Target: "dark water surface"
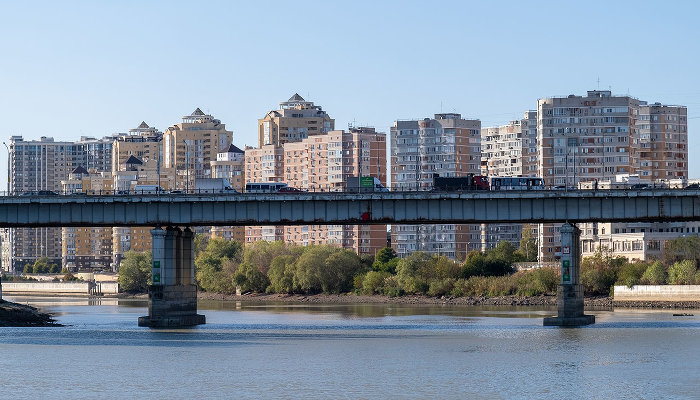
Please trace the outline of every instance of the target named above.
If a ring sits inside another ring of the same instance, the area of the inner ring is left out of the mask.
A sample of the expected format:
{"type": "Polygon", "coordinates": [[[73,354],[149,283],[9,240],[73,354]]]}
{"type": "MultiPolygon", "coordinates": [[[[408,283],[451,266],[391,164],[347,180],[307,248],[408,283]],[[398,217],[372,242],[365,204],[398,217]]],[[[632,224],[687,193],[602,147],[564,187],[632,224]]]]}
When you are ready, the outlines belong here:
{"type": "Polygon", "coordinates": [[[137,398],[190,399],[267,399],[288,398],[321,399],[512,399],[516,398],[625,399],[700,398],[700,310],[687,311],[695,316],[673,317],[673,311],[633,310],[595,311],[597,324],[577,329],[542,327],[542,318],[553,311],[541,308],[479,307],[457,306],[259,304],[212,302],[200,302],[200,312],[206,315],[208,324],[191,329],[157,330],[137,327],[136,319],[147,312],[145,302],[110,299],[97,300],[8,296],[8,300],[35,305],[56,315],[63,328],[0,328],[0,399],[126,399],[137,398]]]}

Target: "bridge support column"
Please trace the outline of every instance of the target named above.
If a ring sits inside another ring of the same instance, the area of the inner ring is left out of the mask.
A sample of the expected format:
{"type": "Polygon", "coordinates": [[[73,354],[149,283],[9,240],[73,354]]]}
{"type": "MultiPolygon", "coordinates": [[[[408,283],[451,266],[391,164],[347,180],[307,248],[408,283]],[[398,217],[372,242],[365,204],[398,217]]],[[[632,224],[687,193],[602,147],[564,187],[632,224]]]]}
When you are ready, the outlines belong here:
{"type": "Polygon", "coordinates": [[[561,228],[561,242],[562,246],[561,267],[561,282],[558,287],[557,292],[557,303],[558,315],[555,317],[550,317],[544,318],[543,326],[581,326],[595,323],[595,317],[592,315],[584,315],[584,291],[583,286],[580,282],[580,263],[581,259],[580,242],[580,230],[576,227],[566,222],[561,228]]]}
{"type": "Polygon", "coordinates": [[[205,316],[197,313],[197,289],[194,283],[193,246],[194,234],[187,228],[184,232],[177,228],[168,227],[165,231],[160,228],[156,228],[151,231],[152,237],[152,284],[149,288],[149,315],[138,318],[138,325],[156,328],[169,327],[186,327],[205,323],[205,316]]]}

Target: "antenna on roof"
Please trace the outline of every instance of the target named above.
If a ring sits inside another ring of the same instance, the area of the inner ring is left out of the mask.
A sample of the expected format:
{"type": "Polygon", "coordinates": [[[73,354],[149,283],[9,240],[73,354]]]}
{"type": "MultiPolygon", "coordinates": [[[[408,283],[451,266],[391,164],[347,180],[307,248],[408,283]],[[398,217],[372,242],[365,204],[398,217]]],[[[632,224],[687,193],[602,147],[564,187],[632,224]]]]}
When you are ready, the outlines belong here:
{"type": "Polygon", "coordinates": [[[597,81],[597,90],[601,89],[600,88],[600,79],[598,76],[597,81]]]}

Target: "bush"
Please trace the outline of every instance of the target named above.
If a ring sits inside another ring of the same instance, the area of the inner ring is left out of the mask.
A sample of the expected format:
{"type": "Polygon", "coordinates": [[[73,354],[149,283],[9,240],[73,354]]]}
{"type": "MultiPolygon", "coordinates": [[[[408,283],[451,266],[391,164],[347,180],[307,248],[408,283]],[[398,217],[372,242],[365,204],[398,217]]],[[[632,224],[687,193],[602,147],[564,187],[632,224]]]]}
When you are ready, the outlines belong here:
{"type": "Polygon", "coordinates": [[[377,271],[370,271],[365,274],[361,285],[362,293],[371,295],[381,293],[384,288],[385,279],[392,275],[387,272],[377,271]]]}
{"type": "Polygon", "coordinates": [[[119,271],[118,279],[120,290],[127,292],[146,292],[150,283],[151,285],[152,258],[150,252],[143,252],[127,251],[120,263],[118,273],[119,271]]]}
{"type": "Polygon", "coordinates": [[[266,275],[257,268],[259,267],[247,262],[243,262],[238,266],[238,270],[234,275],[232,280],[235,285],[241,287],[242,292],[254,292],[261,293],[265,291],[271,282],[266,275]]]}
{"type": "Polygon", "coordinates": [[[581,263],[581,282],[584,286],[585,292],[592,294],[609,295],[611,289],[617,280],[617,276],[618,270],[628,261],[622,256],[613,257],[612,252],[606,249],[601,248],[596,252],[594,256],[584,258],[581,263]]]}
{"type": "Polygon", "coordinates": [[[553,268],[540,268],[529,271],[516,273],[514,276],[516,289],[515,294],[522,296],[533,296],[545,294],[555,294],[560,277],[558,271],[553,268]]]}
{"type": "Polygon", "coordinates": [[[428,296],[442,296],[451,293],[454,288],[455,280],[454,278],[445,278],[443,279],[435,279],[430,281],[429,288],[427,292],[428,296]]]}
{"type": "Polygon", "coordinates": [[[648,264],[639,262],[635,263],[628,263],[620,267],[617,274],[617,279],[616,284],[621,285],[625,285],[630,288],[635,285],[640,284],[642,277],[648,268],[648,264]]]}
{"type": "Polygon", "coordinates": [[[668,283],[678,285],[690,285],[695,283],[695,277],[697,269],[695,260],[685,260],[674,263],[669,269],[668,272],[668,283]]]}
{"type": "Polygon", "coordinates": [[[667,283],[667,268],[659,261],[657,261],[652,264],[648,266],[641,279],[641,283],[646,284],[657,285],[661,285],[667,283]]]}

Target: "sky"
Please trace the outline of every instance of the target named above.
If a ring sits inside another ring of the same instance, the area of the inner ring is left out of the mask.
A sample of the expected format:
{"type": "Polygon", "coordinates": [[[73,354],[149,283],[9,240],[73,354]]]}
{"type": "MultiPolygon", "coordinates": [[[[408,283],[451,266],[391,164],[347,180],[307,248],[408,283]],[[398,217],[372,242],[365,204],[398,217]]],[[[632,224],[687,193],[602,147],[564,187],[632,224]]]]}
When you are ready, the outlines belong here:
{"type": "MultiPolygon", "coordinates": [[[[44,136],[73,141],[83,136],[102,137],[137,127],[142,121],[163,131],[198,107],[225,123],[238,147],[257,145],[257,120],[296,93],[326,110],[341,130],[349,125],[370,126],[387,133],[395,120],[424,118],[440,112],[459,112],[465,118],[480,118],[483,127],[503,124],[522,117],[524,111],[536,108],[538,98],[576,94],[599,88],[653,102],[688,106],[690,178],[700,178],[700,163],[693,155],[700,152],[700,77],[698,73],[700,62],[700,3],[688,1],[589,1],[585,2],[517,1],[358,1],[112,1],[0,1],[0,109],[6,114],[0,127],[0,140],[19,134],[29,141],[44,136]]],[[[0,150],[0,186],[5,187],[7,152],[0,150]]]]}

